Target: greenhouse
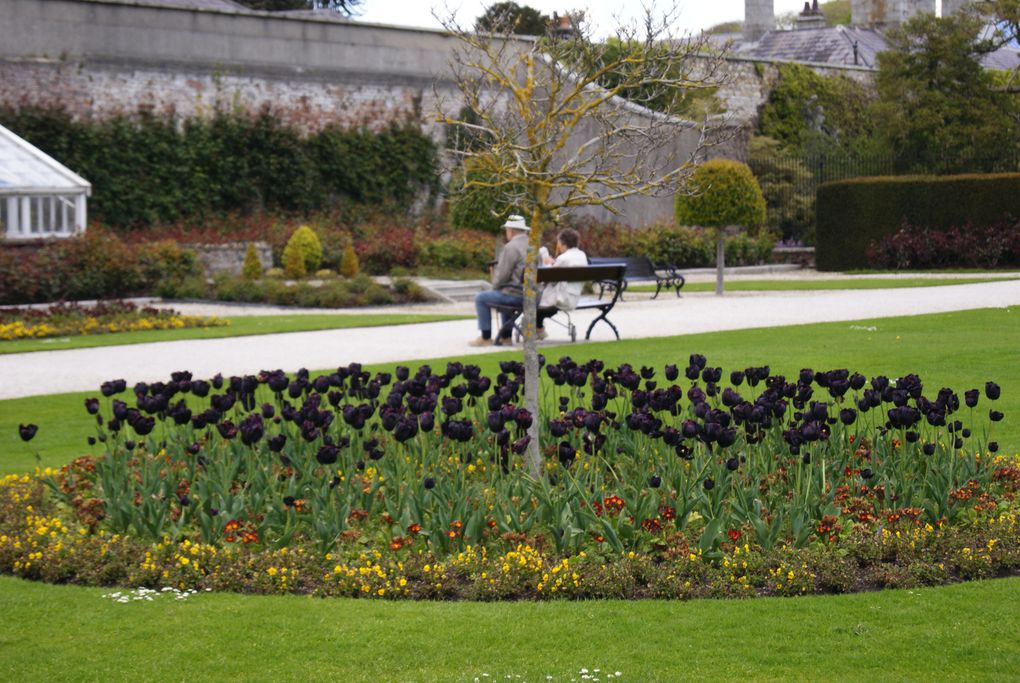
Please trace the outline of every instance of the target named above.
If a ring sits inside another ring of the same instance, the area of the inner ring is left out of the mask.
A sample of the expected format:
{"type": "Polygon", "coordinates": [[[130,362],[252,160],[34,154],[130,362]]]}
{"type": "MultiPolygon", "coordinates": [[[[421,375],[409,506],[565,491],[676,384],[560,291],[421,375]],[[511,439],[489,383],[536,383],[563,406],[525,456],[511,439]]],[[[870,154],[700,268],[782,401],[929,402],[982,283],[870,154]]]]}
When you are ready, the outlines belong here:
{"type": "Polygon", "coordinates": [[[0,125],[0,240],[11,241],[69,237],[84,232],[86,225],[86,201],[91,192],[91,184],[51,157],[0,125]]]}

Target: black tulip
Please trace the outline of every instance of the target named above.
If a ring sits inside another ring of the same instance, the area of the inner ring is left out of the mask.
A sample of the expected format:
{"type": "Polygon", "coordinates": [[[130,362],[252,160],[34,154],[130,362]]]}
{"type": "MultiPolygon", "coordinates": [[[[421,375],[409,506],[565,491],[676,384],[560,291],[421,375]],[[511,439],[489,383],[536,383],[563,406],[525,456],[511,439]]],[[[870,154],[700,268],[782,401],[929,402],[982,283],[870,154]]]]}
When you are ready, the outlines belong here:
{"type": "Polygon", "coordinates": [[[710,478],[706,478],[703,482],[703,487],[707,492],[713,489],[715,485],[715,481],[710,478]]]}
{"type": "Polygon", "coordinates": [[[990,381],[986,382],[985,389],[985,395],[991,400],[996,400],[1000,397],[1001,391],[999,385],[994,382],[990,381]]]}
{"type": "Polygon", "coordinates": [[[651,488],[659,488],[661,485],[661,478],[656,475],[651,475],[648,480],[648,486],[651,488]]]}
{"type": "Polygon", "coordinates": [[[978,389],[972,389],[964,392],[965,404],[970,408],[974,408],[978,404],[979,398],[980,393],[978,389]]]}
{"type": "Polygon", "coordinates": [[[873,476],[873,471],[869,468],[865,468],[860,471],[860,477],[864,480],[870,480],[873,476]]]}
{"type": "Polygon", "coordinates": [[[999,446],[997,442],[990,442],[987,444],[987,448],[990,453],[994,453],[998,451],[999,450],[999,446]]]}
{"type": "Polygon", "coordinates": [[[930,456],[934,454],[936,448],[934,443],[927,443],[922,446],[922,452],[926,455],[930,456]]]}
{"type": "Polygon", "coordinates": [[[994,410],[989,410],[989,419],[994,422],[997,422],[1002,420],[1004,416],[1002,412],[994,410]]]}
{"type": "Polygon", "coordinates": [[[38,426],[34,424],[19,424],[19,437],[25,442],[30,441],[36,434],[38,430],[38,426]]]}
{"type": "Polygon", "coordinates": [[[423,481],[423,485],[424,489],[429,490],[433,489],[436,483],[434,478],[430,477],[425,477],[423,481]]]}

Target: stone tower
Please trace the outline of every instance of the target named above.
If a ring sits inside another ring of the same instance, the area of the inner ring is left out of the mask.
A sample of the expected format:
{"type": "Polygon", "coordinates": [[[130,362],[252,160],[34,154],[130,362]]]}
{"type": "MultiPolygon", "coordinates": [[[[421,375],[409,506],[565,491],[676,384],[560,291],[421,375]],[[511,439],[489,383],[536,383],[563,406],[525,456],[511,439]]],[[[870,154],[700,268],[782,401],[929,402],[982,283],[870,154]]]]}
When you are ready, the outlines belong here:
{"type": "Polygon", "coordinates": [[[764,33],[775,28],[775,18],[773,0],[745,0],[745,10],[743,30],[743,37],[746,42],[753,42],[759,40],[764,33]]]}
{"type": "MultiPolygon", "coordinates": [[[[925,12],[934,14],[936,10],[936,0],[852,0],[851,9],[851,22],[852,26],[875,27],[891,27],[899,25],[916,15],[925,12]]],[[[961,4],[967,0],[943,0],[944,12],[946,4],[961,4]]]]}

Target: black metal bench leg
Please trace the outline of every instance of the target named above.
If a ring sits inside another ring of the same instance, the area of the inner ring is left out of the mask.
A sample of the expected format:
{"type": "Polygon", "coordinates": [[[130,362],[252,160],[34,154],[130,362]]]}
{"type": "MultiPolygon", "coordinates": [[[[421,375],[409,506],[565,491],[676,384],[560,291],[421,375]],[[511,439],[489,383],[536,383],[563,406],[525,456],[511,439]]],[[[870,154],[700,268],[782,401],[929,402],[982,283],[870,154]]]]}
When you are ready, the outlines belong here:
{"type": "Polygon", "coordinates": [[[652,298],[653,299],[657,298],[659,294],[663,284],[661,280],[659,280],[656,284],[656,289],[655,293],[652,298]]]}
{"type": "Polygon", "coordinates": [[[586,333],[585,339],[590,341],[590,335],[595,325],[601,320],[611,327],[617,340],[619,340],[620,336],[618,331],[614,324],[606,318],[606,312],[604,312],[593,320],[586,333]]]}

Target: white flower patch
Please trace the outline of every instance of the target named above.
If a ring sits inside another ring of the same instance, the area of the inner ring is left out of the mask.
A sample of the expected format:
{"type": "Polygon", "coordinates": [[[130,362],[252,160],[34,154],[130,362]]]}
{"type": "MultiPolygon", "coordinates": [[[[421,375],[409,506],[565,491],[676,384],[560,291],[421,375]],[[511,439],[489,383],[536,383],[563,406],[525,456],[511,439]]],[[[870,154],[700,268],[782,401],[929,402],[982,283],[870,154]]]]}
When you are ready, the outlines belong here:
{"type": "MultiPolygon", "coordinates": [[[[158,591],[154,589],[142,587],[128,591],[118,591],[101,595],[104,598],[109,599],[114,602],[123,604],[138,601],[142,601],[151,602],[158,598],[163,596],[172,597],[176,600],[185,600],[199,592],[197,589],[183,590],[169,587],[165,587],[158,591]]],[[[206,589],[207,593],[212,589],[206,589]]]]}

